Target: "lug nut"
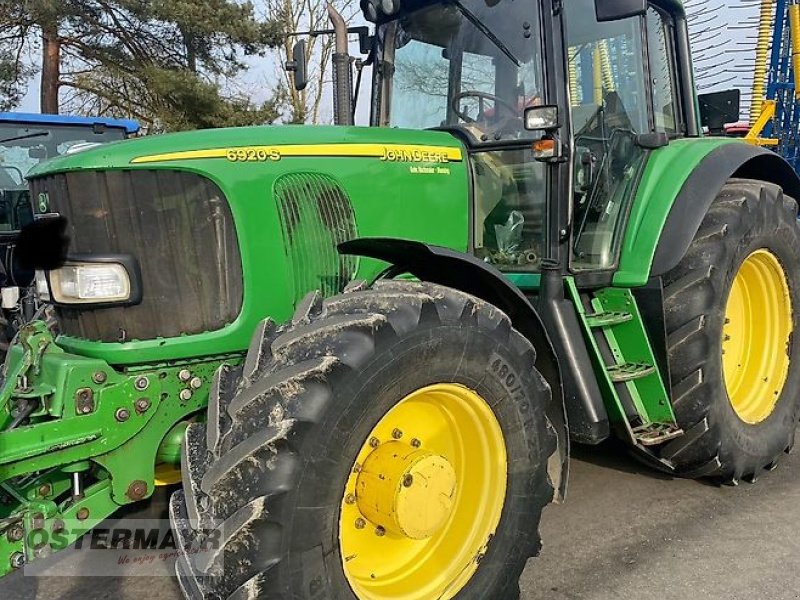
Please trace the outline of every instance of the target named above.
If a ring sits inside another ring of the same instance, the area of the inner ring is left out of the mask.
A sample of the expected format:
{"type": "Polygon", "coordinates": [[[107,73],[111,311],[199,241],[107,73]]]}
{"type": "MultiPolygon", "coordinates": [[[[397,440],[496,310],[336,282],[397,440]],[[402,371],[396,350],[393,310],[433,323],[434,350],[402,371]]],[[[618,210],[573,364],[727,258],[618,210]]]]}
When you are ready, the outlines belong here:
{"type": "Polygon", "coordinates": [[[191,372],[187,369],[183,369],[178,373],[178,377],[180,381],[185,382],[189,381],[192,377],[191,372]]]}
{"type": "Polygon", "coordinates": [[[375,535],[379,537],[381,537],[385,536],[386,532],[385,528],[381,526],[378,526],[375,531],[375,535]]]}
{"type": "Polygon", "coordinates": [[[345,499],[346,504],[351,504],[351,505],[356,503],[356,496],[353,494],[348,494],[345,499]]]}
{"type": "Polygon", "coordinates": [[[380,445],[380,441],[377,438],[373,437],[369,440],[369,444],[372,448],[376,448],[380,445]]]}
{"type": "Polygon", "coordinates": [[[136,401],[135,405],[137,412],[142,413],[146,412],[150,407],[151,404],[148,398],[141,398],[136,401]]]}
{"type": "Polygon", "coordinates": [[[189,389],[185,389],[180,392],[179,397],[182,401],[187,401],[191,399],[193,394],[191,390],[189,389]]]}
{"type": "Polygon", "coordinates": [[[124,422],[128,420],[130,416],[130,412],[124,408],[120,408],[116,411],[115,416],[116,420],[120,422],[124,422]]]}
{"type": "Polygon", "coordinates": [[[89,509],[85,507],[80,509],[79,509],[76,515],[76,518],[80,521],[84,521],[89,518],[90,513],[89,509]]]}
{"type": "Polygon", "coordinates": [[[98,384],[102,384],[106,382],[107,380],[107,374],[103,371],[98,371],[93,374],[92,379],[94,383],[98,384]]]}
{"type": "Polygon", "coordinates": [[[196,390],[200,388],[202,385],[202,379],[198,377],[195,377],[191,379],[190,384],[189,384],[191,388],[196,390]]]}
{"type": "Polygon", "coordinates": [[[147,485],[144,481],[136,480],[131,483],[128,488],[127,493],[128,497],[134,500],[140,500],[146,496],[148,490],[147,485]]]}
{"type": "Polygon", "coordinates": [[[410,487],[413,485],[413,481],[414,479],[412,474],[406,474],[403,479],[402,484],[405,487],[410,487]]]}
{"type": "Polygon", "coordinates": [[[13,569],[18,569],[23,567],[25,563],[25,559],[24,555],[20,552],[16,552],[11,555],[10,560],[10,564],[13,569]]]}
{"type": "Polygon", "coordinates": [[[15,528],[10,529],[7,534],[7,538],[9,542],[17,542],[22,540],[24,536],[24,532],[22,528],[18,527],[13,527],[15,528]]]}
{"type": "Polygon", "coordinates": [[[364,529],[366,525],[366,521],[362,518],[357,518],[355,522],[355,525],[356,529],[364,529]]]}
{"type": "Polygon", "coordinates": [[[411,446],[415,448],[419,448],[421,445],[421,441],[418,439],[415,438],[411,440],[411,446]]]}
{"type": "Polygon", "coordinates": [[[398,440],[402,438],[403,437],[403,433],[400,429],[396,428],[392,431],[392,435],[393,439],[398,440]]]}
{"type": "Polygon", "coordinates": [[[142,391],[146,390],[149,386],[149,379],[146,377],[140,377],[135,380],[134,386],[137,390],[142,391]]]}

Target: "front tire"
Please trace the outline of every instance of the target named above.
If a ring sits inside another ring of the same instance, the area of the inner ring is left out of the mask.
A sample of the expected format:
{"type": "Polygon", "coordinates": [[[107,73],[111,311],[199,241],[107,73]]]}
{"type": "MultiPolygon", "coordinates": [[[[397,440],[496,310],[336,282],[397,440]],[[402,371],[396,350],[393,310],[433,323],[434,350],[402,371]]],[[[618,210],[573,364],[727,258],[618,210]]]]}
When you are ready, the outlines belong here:
{"type": "Polygon", "coordinates": [[[800,324],[800,231],[797,220],[797,204],[775,185],[753,180],[731,180],[714,200],[682,263],[665,276],[665,308],[674,411],[685,435],[662,448],[662,456],[672,461],[680,473],[691,477],[712,476],[733,484],[742,479],[755,480],[764,468],[773,468],[779,456],[792,446],[800,408],[800,341],[794,333],[800,324]]]}
{"type": "Polygon", "coordinates": [[[546,462],[556,450],[555,433],[544,415],[551,398],[547,384],[534,368],[535,352],[502,312],[471,296],[432,284],[387,281],[324,301],[313,295],[302,303],[292,323],[277,330],[267,321],[256,335],[241,373],[223,369],[218,375],[206,425],[193,424],[187,432],[184,455],[184,489],[172,498],[172,524],[187,553],[179,559],[177,569],[185,595],[191,598],[249,598],[321,600],[431,600],[513,600],[518,594],[518,579],[527,559],[539,551],[538,525],[542,509],[554,497],[546,462]],[[218,550],[192,555],[210,537],[223,540],[218,550]]]}

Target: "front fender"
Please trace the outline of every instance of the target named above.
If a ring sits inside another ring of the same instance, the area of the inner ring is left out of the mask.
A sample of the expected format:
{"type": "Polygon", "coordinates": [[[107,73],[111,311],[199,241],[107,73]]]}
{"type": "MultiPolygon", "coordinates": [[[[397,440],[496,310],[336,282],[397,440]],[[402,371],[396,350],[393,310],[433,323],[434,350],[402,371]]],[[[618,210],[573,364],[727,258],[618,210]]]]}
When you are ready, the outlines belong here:
{"type": "Polygon", "coordinates": [[[556,488],[556,501],[565,497],[568,475],[569,440],[565,410],[563,388],[557,356],[542,319],[523,293],[496,269],[473,256],[449,249],[415,241],[387,238],[362,238],[339,244],[339,252],[377,259],[391,264],[398,273],[408,273],[421,280],[457,289],[482,299],[503,311],[510,318],[512,325],[532,343],[536,351],[536,367],[549,383],[554,397],[547,414],[558,435],[558,464],[550,463],[550,475],[556,488]]]}

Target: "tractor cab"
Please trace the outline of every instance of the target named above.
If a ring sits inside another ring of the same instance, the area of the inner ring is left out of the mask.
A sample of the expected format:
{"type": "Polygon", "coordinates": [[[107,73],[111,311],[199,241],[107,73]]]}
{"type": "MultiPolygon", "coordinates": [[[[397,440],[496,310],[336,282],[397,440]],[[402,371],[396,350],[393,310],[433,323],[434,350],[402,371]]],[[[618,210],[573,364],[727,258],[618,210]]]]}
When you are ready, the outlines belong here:
{"type": "Polygon", "coordinates": [[[372,121],[374,126],[447,130],[462,140],[469,150],[474,189],[473,209],[473,253],[505,271],[539,271],[543,258],[558,258],[557,247],[571,237],[570,267],[574,272],[612,270],[617,262],[623,219],[650,150],[667,145],[672,138],[694,133],[693,103],[683,101],[691,89],[691,71],[676,58],[678,46],[685,43],[684,10],[671,2],[650,3],[631,10],[631,3],[578,0],[562,3],[533,0],[466,0],[446,3],[414,2],[395,4],[396,14],[382,13],[380,6],[365,2],[365,14],[377,22],[377,58],[372,121]]]}
{"type": "Polygon", "coordinates": [[[474,183],[474,247],[477,255],[501,267],[537,270],[545,251],[545,210],[547,195],[547,170],[545,164],[535,160],[532,144],[542,138],[542,132],[525,129],[524,114],[527,108],[542,105],[546,87],[544,80],[545,63],[541,27],[536,1],[514,2],[503,0],[491,6],[481,0],[462,3],[426,4],[417,9],[410,7],[404,16],[380,26],[378,32],[379,51],[384,65],[391,64],[394,68],[378,70],[393,75],[377,78],[375,125],[417,129],[444,129],[459,137],[470,150],[474,183]]]}

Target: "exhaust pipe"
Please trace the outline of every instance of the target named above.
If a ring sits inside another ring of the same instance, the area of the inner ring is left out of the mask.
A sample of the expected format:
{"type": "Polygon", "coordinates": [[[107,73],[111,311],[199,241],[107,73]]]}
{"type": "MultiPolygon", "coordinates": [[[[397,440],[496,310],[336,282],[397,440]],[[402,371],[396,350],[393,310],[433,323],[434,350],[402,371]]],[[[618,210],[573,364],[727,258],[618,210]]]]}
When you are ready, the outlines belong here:
{"type": "Polygon", "coordinates": [[[353,110],[352,72],[348,44],[348,27],[343,17],[332,4],[328,3],[326,8],[335,32],[335,49],[332,57],[333,71],[334,103],[334,121],[336,125],[350,126],[354,125],[353,110]]]}

